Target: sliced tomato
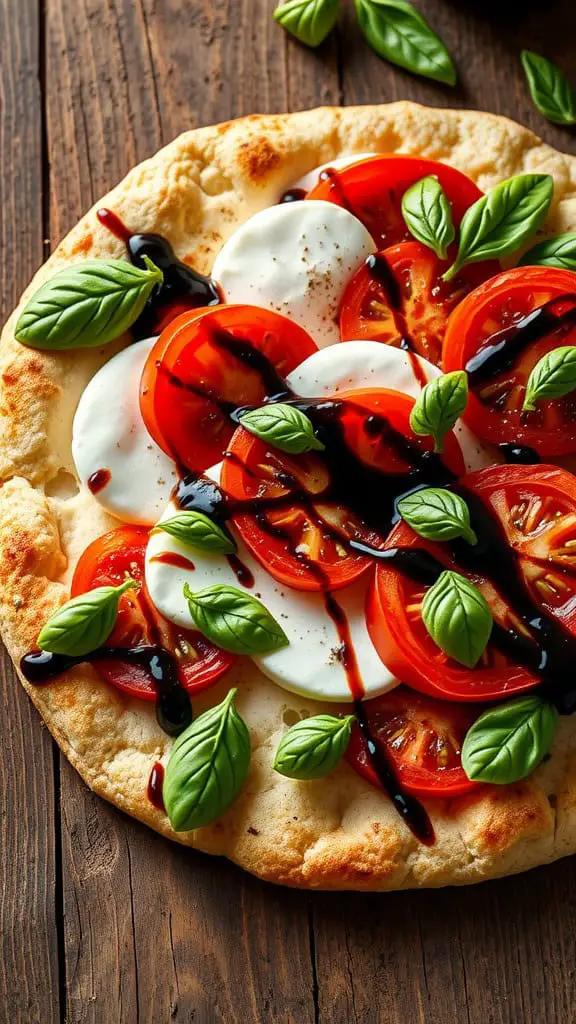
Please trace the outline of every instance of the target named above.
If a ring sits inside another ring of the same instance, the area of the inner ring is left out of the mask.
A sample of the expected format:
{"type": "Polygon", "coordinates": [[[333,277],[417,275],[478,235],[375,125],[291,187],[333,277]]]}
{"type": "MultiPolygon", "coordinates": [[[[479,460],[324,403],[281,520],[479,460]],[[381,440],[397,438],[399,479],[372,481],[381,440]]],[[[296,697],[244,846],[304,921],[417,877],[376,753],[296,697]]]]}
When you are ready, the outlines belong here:
{"type": "Polygon", "coordinates": [[[477,288],[455,310],[449,318],[442,354],[444,371],[466,368],[469,372],[470,397],[464,418],[479,437],[497,444],[504,442],[529,445],[546,457],[576,451],[576,391],[560,399],[540,401],[533,412],[522,411],[528,377],[535,364],[548,352],[560,346],[576,344],[576,273],[567,270],[538,267],[519,267],[501,274],[477,288]],[[495,353],[493,359],[485,359],[491,353],[495,353]]]}
{"type": "MultiPolygon", "coordinates": [[[[389,526],[385,504],[391,509],[391,495],[396,493],[399,475],[409,481],[412,454],[419,456],[432,450],[432,439],[413,435],[408,422],[415,401],[403,393],[385,390],[343,392],[309,408],[310,413],[326,432],[326,452],[289,456],[270,447],[241,428],[235,433],[223,463],[221,482],[226,493],[239,504],[232,520],[249,550],[276,580],[296,589],[318,591],[344,587],[372,568],[372,560],[350,548],[350,540],[382,548],[389,526]],[[381,510],[382,531],[374,519],[381,510]]],[[[458,440],[451,433],[446,439],[443,461],[453,474],[462,474],[464,465],[458,440]]]]}
{"type": "Polygon", "coordinates": [[[380,249],[410,238],[401,211],[402,198],[407,189],[417,181],[429,175],[437,177],[450,202],[453,221],[458,226],[466,210],[482,196],[482,192],[471,179],[461,172],[443,163],[418,157],[391,154],[375,157],[337,171],[328,169],[321,174],[319,183],[307,195],[307,199],[326,200],[346,208],[363,222],[380,249]]]}
{"type": "MultiPolygon", "coordinates": [[[[460,483],[462,496],[490,512],[490,531],[482,539],[477,562],[469,562],[470,547],[461,542],[458,561],[453,561],[453,547],[428,542],[417,536],[404,521],[397,524],[389,536],[385,547],[429,552],[447,568],[453,568],[472,579],[486,597],[496,623],[506,632],[511,630],[532,647],[529,622],[536,621],[542,612],[555,618],[563,629],[576,636],[576,527],[576,479],[567,471],[545,466],[498,466],[465,476],[460,483]],[[502,539],[512,550],[511,560],[498,545],[502,539]]],[[[444,654],[428,634],[422,621],[421,608],[426,587],[405,575],[392,562],[379,564],[367,603],[367,619],[370,636],[385,665],[412,688],[447,700],[478,701],[497,699],[530,689],[540,681],[536,666],[531,671],[491,641],[476,668],[467,669],[444,654]]]]}
{"type": "MultiPolygon", "coordinates": [[[[479,713],[477,708],[424,696],[402,686],[378,698],[364,702],[364,708],[374,741],[382,745],[404,790],[412,795],[422,797],[432,796],[449,798],[458,796],[477,788],[479,784],[467,778],[461,764],[461,748],[466,733],[479,713]]],[[[370,759],[366,742],[359,728],[354,725],[346,755],[348,761],[357,772],[376,787],[380,785],[370,759]]]]}
{"type": "Polygon", "coordinates": [[[185,314],[175,320],[163,331],[148,357],[141,380],[140,405],[146,427],[158,445],[180,465],[192,471],[202,471],[218,462],[235,429],[229,414],[239,406],[260,404],[265,398],[283,389],[283,378],[318,348],[302,327],[280,315],[257,307],[243,305],[223,305],[185,314]]]}
{"type": "Polygon", "coordinates": [[[370,257],[349,282],[343,297],[340,309],[340,333],[343,341],[365,339],[377,341],[399,347],[407,347],[437,365],[440,361],[443,340],[449,315],[468,293],[482,282],[501,271],[496,260],[465,266],[451,282],[445,284],[440,278],[448,265],[447,261],[440,261],[431,249],[415,241],[400,243],[370,257]]]}
{"type": "MultiPolygon", "coordinates": [[[[179,629],[160,616],[152,605],[144,583],[144,560],[149,531],[143,527],[125,525],[111,531],[90,544],[80,557],[72,580],[71,593],[73,597],[100,586],[117,585],[124,581],[128,575],[142,583],[140,590],[126,592],[120,599],[117,621],[108,642],[109,646],[128,647],[144,644],[160,645],[174,655],[177,662],[179,681],[189,693],[195,693],[215,683],[234,663],[235,657],[211,644],[198,632],[179,629]]],[[[144,667],[120,659],[97,662],[98,671],[107,682],[132,696],[151,701],[156,700],[156,687],[144,667]]]]}

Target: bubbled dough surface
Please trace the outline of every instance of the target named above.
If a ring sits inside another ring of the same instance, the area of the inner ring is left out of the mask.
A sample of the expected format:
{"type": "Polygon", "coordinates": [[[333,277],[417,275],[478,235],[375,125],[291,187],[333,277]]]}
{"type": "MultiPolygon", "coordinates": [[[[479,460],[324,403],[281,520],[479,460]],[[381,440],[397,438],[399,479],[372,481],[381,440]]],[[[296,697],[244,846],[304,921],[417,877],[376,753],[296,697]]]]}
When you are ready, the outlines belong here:
{"type": "MultiPolygon", "coordinates": [[[[464,883],[523,870],[576,851],[576,719],[562,719],[552,757],[530,780],[507,787],[485,788],[481,794],[428,806],[438,835],[435,847],[423,847],[410,835],[386,799],[342,763],[329,779],[299,784],[271,771],[273,752],[285,726],[323,706],[283,692],[247,663],[194,702],[197,712],[221,699],[231,684],[240,686],[238,705],[251,730],[253,756],[248,780],[238,800],[219,821],[192,833],[174,835],[165,816],[146,799],[146,783],[154,759],[167,759],[171,741],[158,727],[150,706],[127,699],[101,682],[89,668],[77,670],[45,688],[26,688],[61,747],[94,791],[165,835],[214,854],[224,854],[258,876],[289,885],[331,888],[384,889],[464,883]]],[[[186,133],[138,167],[80,221],[34,278],[22,302],[55,270],[76,260],[124,256],[122,244],[99,225],[94,211],[103,204],[112,207],[131,229],[168,235],[178,255],[207,273],[223,241],[249,216],[268,205],[304,173],[339,156],[370,151],[416,154],[452,163],[486,188],[518,172],[550,172],[555,178],[555,200],[545,230],[550,234],[576,229],[576,159],[554,151],[521,126],[503,118],[477,112],[438,110],[403,103],[251,117],[186,133]]],[[[68,583],[78,556],[90,541],[116,524],[84,489],[75,494],[70,444],[73,413],[82,390],[95,371],[123,342],[103,349],[52,355],[22,348],[12,337],[18,309],[4,328],[0,350],[0,617],[3,638],[15,662],[34,643],[43,620],[68,596],[68,583]]]]}

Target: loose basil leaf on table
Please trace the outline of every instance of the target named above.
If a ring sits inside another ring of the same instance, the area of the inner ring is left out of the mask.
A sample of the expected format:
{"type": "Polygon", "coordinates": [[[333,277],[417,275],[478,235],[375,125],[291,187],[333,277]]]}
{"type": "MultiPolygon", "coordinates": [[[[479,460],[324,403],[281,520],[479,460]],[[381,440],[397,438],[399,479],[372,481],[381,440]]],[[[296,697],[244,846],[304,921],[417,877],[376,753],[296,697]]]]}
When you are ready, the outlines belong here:
{"type": "Polygon", "coordinates": [[[456,275],[462,266],[468,263],[500,258],[515,252],[522,244],[542,223],[551,203],[553,192],[553,179],[551,175],[541,174],[524,174],[513,177],[502,182],[474,203],[465,213],[460,226],[459,247],[456,260],[443,276],[443,281],[449,281],[456,275]]]}
{"type": "Polygon", "coordinates": [[[347,748],[354,716],[351,715],[341,718],[326,714],[321,714],[299,721],[284,733],[277,750],[273,767],[279,773],[290,778],[300,780],[310,780],[322,777],[334,769],[347,748]]]}
{"type": "Polygon", "coordinates": [[[317,47],[322,43],[336,24],[338,14],[339,0],[287,0],[277,7],[273,14],[274,18],[280,25],[300,42],[310,47],[317,47]]]}
{"type": "Polygon", "coordinates": [[[482,714],[467,732],[462,749],[462,763],[464,770],[470,779],[496,784],[511,783],[527,777],[538,765],[551,747],[557,726],[558,712],[552,704],[538,696],[530,695],[491,708],[482,714]]]}
{"type": "Polygon", "coordinates": [[[355,7],[361,29],[369,44],[379,56],[411,72],[453,86],[456,82],[456,70],[445,46],[423,17],[412,4],[403,0],[355,0],[355,7]]]}
{"type": "Polygon", "coordinates": [[[431,175],[417,182],[404,193],[402,200],[402,211],[405,222],[411,234],[418,240],[433,250],[439,259],[446,259],[448,246],[454,241],[455,233],[449,201],[437,178],[431,175]]]}
{"type": "Polygon", "coordinates": [[[562,346],[545,354],[532,369],[527,382],[523,410],[528,411],[535,410],[537,402],[546,399],[554,399],[562,397],[576,389],[576,346],[562,346]]]}
{"type": "Polygon", "coordinates": [[[241,425],[252,434],[274,447],[288,454],[301,454],[314,450],[323,450],[325,446],[315,436],[313,424],[307,415],[295,407],[281,403],[273,403],[253,410],[239,416],[241,425]]]}
{"type": "Polygon", "coordinates": [[[157,523],[155,527],[174,537],[182,543],[192,548],[202,551],[225,554],[232,553],[236,550],[235,542],[229,534],[204,514],[196,511],[180,511],[175,516],[157,523]]]}
{"type": "Polygon", "coordinates": [[[474,668],[486,648],[491,633],[493,621],[489,606],[478,588],[465,577],[450,570],[444,570],[435,583],[426,593],[422,603],[422,619],[427,631],[438,647],[450,657],[468,668],[474,668]]]}
{"type": "Polygon", "coordinates": [[[89,654],[105,643],[112,631],[116,621],[120,597],[129,589],[138,589],[139,585],[134,579],[128,579],[118,587],[106,586],[95,588],[68,601],[59,608],[44,625],[38,637],[38,645],[40,649],[51,653],[78,656],[89,654]]]}
{"type": "Polygon", "coordinates": [[[245,723],[235,707],[236,689],[232,689],[221,703],[197,717],[174,742],[166,768],[163,786],[163,800],[171,825],[176,832],[190,831],[208,824],[218,818],[239,794],[248,773],[251,751],[249,732],[245,723]]]}
{"type": "Polygon", "coordinates": [[[477,544],[477,537],[470,524],[470,514],[465,501],[457,494],[442,488],[424,488],[406,496],[398,502],[397,509],[401,516],[418,535],[433,541],[445,541],[461,537],[471,544],[477,544]]]}
{"type": "Polygon", "coordinates": [[[560,125],[576,125],[576,90],[561,71],[550,61],[538,54],[524,49],[521,53],[521,59],[533,102],[542,115],[552,123],[560,125]]]}
{"type": "Polygon", "coordinates": [[[523,255],[518,264],[520,266],[545,266],[576,271],[576,233],[565,233],[552,238],[548,239],[533,247],[523,255]]]}
{"type": "Polygon", "coordinates": [[[289,642],[282,628],[260,601],[238,588],[225,584],[215,584],[194,593],[185,583],[183,591],[188,603],[190,614],[198,629],[211,641],[225,650],[238,654],[251,654],[268,652],[287,646],[289,642]]]}
{"type": "Polygon", "coordinates": [[[134,323],[141,313],[154,288],[163,281],[163,273],[144,255],[145,271],[122,260],[86,261],[58,272],[35,293],[21,314],[16,325],[15,336],[18,341],[30,347],[47,350],[66,350],[104,345],[116,339],[134,323]]]}
{"type": "Polygon", "coordinates": [[[467,374],[462,369],[438,376],[423,387],[412,409],[410,417],[410,426],[413,432],[419,435],[434,437],[434,451],[442,452],[444,435],[453,428],[457,420],[465,410],[468,398],[467,374]]]}

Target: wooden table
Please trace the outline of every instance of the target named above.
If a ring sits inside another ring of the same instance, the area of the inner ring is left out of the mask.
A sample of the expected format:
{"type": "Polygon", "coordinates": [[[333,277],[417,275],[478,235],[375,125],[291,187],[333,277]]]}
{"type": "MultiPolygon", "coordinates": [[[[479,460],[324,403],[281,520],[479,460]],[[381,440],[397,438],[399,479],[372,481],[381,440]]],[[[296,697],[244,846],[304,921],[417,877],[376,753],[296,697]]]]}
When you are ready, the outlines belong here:
{"type": "MultiPolygon", "coordinates": [[[[564,861],[520,877],[467,889],[385,895],[325,894],[288,891],[258,882],[229,864],[173,846],[92,795],[60,753],[21,690],[5,658],[0,694],[2,815],[1,819],[0,910],[2,941],[0,1020],[12,1024],[179,1022],[335,1024],[436,1022],[478,1024],[571,1024],[576,1018],[576,861],[564,861]]],[[[479,107],[518,118],[560,149],[575,149],[575,135],[547,124],[530,104],[518,64],[521,45],[545,53],[574,75],[576,14],[573,0],[418,0],[418,5],[441,34],[460,67],[462,85],[454,90],[416,79],[379,61],[362,41],[347,2],[338,34],[314,54],[290,41],[270,17],[273,0],[0,0],[0,127],[2,306],[5,317],[45,255],[87,208],[134,165],[185,129],[256,111],[294,110],[321,104],[363,103],[411,98],[432,104],[479,107]]]]}

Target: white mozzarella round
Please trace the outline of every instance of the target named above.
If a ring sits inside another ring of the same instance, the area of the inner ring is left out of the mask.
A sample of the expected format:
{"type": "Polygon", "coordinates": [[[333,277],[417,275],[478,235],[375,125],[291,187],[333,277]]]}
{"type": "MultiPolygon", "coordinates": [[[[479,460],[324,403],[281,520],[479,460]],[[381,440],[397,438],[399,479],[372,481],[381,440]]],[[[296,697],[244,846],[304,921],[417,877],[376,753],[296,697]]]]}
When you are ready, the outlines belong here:
{"type": "Polygon", "coordinates": [[[226,242],[215,260],[212,273],[222,289],[227,302],[251,304],[278,312],[297,322],[308,331],[320,348],[339,341],[338,310],[346,284],[376,246],[369,233],[359,220],[346,210],[332,203],[310,200],[279,205],[260,211],[239,228],[226,242]]]}
{"type": "Polygon", "coordinates": [[[361,153],[340,157],[316,167],[299,178],[290,185],[288,189],[301,189],[307,192],[313,189],[319,182],[321,172],[329,168],[340,170],[351,165],[378,155],[374,153],[361,153]]]}
{"type": "MultiPolygon", "coordinates": [[[[379,342],[359,340],[344,343],[313,354],[290,374],[287,381],[297,394],[307,398],[334,394],[340,391],[365,388],[384,388],[397,390],[417,399],[423,384],[414,370],[414,360],[418,363],[426,382],[440,375],[441,371],[433,364],[418,356],[411,355],[400,349],[379,342]]],[[[460,419],[454,429],[461,447],[464,460],[468,471],[478,470],[494,463],[494,456],[471,432],[460,419]]]]}
{"type": "MultiPolygon", "coordinates": [[[[265,675],[285,689],[318,700],[348,702],[353,699],[341,657],[342,649],[336,628],[328,614],[321,594],[294,590],[275,581],[249,553],[233,529],[240,560],[253,574],[254,586],[247,591],[261,601],[282,626],[289,640],[289,645],[277,651],[254,656],[253,660],[265,675]]],[[[195,591],[218,583],[242,587],[225,557],[194,551],[163,531],[152,531],[146,553],[146,583],[152,601],[161,614],[181,627],[195,628],[182,590],[186,582],[195,591]],[[174,566],[165,559],[168,553],[180,556],[174,566]],[[189,567],[182,567],[182,557],[190,562],[189,567]]],[[[364,612],[368,580],[362,580],[334,594],[348,621],[361,677],[367,697],[374,697],[398,685],[398,681],[381,662],[368,635],[364,612]]],[[[175,515],[175,508],[170,503],[162,519],[175,515]]]]}
{"type": "Polygon", "coordinates": [[[175,463],[156,445],[148,433],[141,415],[139,403],[140,380],[146,359],[156,339],[152,338],[132,344],[117,354],[100,369],[88,384],[80,399],[73,422],[72,452],[78,476],[85,485],[97,471],[107,471],[110,480],[93,496],[110,514],[126,522],[148,525],[156,522],[165,506],[177,478],[175,463]]]}

